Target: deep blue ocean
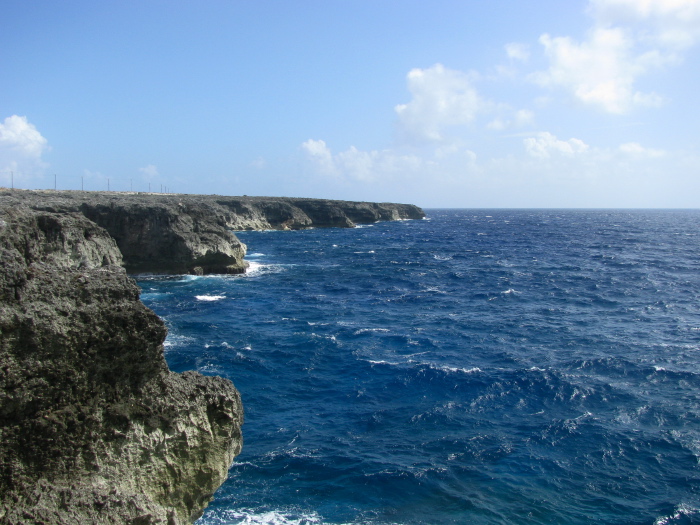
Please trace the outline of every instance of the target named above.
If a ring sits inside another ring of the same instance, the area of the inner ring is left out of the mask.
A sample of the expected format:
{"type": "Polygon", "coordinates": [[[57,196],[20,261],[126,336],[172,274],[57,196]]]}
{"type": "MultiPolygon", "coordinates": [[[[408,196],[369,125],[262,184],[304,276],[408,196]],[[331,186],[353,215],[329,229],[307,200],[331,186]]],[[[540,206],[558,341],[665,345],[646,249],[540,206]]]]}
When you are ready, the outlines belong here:
{"type": "Polygon", "coordinates": [[[173,371],[195,370],[232,379],[242,395],[245,408],[244,445],[224,484],[198,524],[494,524],[529,523],[680,524],[700,522],[700,211],[427,210],[427,220],[384,222],[354,229],[246,232],[237,234],[248,247],[249,273],[241,276],[139,277],[143,301],[167,322],[166,358],[173,371]]]}

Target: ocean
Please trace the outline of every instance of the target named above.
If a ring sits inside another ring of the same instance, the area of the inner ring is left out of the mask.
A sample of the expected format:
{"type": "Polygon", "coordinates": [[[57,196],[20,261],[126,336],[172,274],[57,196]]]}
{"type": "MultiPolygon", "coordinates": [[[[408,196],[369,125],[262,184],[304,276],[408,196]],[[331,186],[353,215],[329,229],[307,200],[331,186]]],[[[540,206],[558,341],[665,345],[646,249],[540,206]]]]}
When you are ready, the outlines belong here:
{"type": "Polygon", "coordinates": [[[241,392],[245,409],[244,448],[198,525],[245,524],[585,524],[700,524],[700,210],[427,210],[426,220],[383,222],[352,229],[237,232],[248,248],[249,273],[238,276],[141,276],[142,300],[167,323],[166,360],[174,371],[196,370],[230,378],[241,392]]]}

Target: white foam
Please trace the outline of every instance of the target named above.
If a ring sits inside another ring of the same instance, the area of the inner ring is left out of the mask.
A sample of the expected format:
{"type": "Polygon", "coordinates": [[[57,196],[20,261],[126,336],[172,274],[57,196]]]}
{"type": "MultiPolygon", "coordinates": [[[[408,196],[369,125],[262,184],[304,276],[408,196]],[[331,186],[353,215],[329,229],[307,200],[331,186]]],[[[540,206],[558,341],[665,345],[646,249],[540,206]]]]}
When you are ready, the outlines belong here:
{"type": "Polygon", "coordinates": [[[194,297],[200,301],[210,302],[217,301],[227,298],[226,297],[225,295],[198,295],[194,297]]]}
{"type": "Polygon", "coordinates": [[[400,363],[391,362],[384,360],[368,360],[369,363],[373,365],[381,365],[398,366],[399,364],[400,363]]]}
{"type": "Polygon", "coordinates": [[[275,264],[265,264],[254,261],[249,261],[249,265],[247,271],[243,274],[241,274],[237,277],[256,277],[267,274],[276,273],[280,272],[285,271],[285,267],[283,265],[275,264]]]}
{"type": "Polygon", "coordinates": [[[390,332],[390,330],[385,328],[362,328],[357,330],[352,334],[357,335],[359,335],[365,333],[370,333],[375,332],[382,333],[386,333],[390,332]]]}
{"type": "Polygon", "coordinates": [[[654,525],[666,525],[680,520],[684,517],[696,517],[699,513],[699,509],[691,506],[684,503],[682,503],[674,509],[674,514],[667,516],[663,516],[658,518],[654,521],[654,525]]]}
{"type": "Polygon", "coordinates": [[[167,349],[180,346],[191,344],[196,340],[192,337],[183,335],[179,335],[173,332],[169,332],[166,339],[163,343],[163,346],[167,349]]]}
{"type": "Polygon", "coordinates": [[[203,525],[312,525],[323,524],[321,517],[315,513],[300,513],[281,511],[260,511],[253,509],[233,509],[231,510],[224,510],[211,515],[206,515],[197,523],[203,525]]]}
{"type": "Polygon", "coordinates": [[[478,367],[467,368],[451,367],[444,365],[441,366],[429,363],[426,364],[432,369],[437,370],[449,373],[459,373],[470,374],[482,372],[482,370],[478,367]]]}
{"type": "Polygon", "coordinates": [[[265,254],[255,252],[257,253],[251,253],[246,255],[246,257],[251,258],[265,257],[265,254]]]}

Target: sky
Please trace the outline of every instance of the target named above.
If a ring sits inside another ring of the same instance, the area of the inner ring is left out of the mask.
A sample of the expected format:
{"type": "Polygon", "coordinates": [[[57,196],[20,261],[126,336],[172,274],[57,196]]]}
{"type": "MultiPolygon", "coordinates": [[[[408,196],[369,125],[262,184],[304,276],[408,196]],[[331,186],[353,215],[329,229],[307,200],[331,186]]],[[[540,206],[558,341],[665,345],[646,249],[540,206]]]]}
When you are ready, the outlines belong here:
{"type": "Polygon", "coordinates": [[[700,0],[432,0],[167,0],[26,0],[0,3],[0,186],[33,189],[71,189],[303,197],[412,203],[427,208],[699,208],[700,196],[700,0]]]}

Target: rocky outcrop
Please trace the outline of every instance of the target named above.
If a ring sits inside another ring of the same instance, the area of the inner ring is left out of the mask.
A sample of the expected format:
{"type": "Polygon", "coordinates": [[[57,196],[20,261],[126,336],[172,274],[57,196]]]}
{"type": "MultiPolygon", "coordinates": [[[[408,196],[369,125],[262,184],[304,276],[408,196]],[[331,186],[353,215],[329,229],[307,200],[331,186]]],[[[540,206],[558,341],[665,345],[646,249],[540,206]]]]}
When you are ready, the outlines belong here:
{"type": "Polygon", "coordinates": [[[426,215],[417,206],[401,204],[357,202],[315,199],[256,197],[226,197],[211,195],[141,194],[106,192],[48,191],[20,191],[0,190],[0,204],[7,206],[23,205],[39,210],[58,213],[80,213],[106,230],[116,242],[123,256],[124,265],[129,273],[217,273],[232,274],[244,272],[246,267],[244,259],[246,248],[232,232],[241,230],[298,229],[318,227],[347,227],[384,220],[421,219],[426,215]]]}
{"type": "Polygon", "coordinates": [[[122,258],[116,242],[105,230],[78,212],[37,210],[21,204],[0,205],[0,449],[0,524],[63,524],[88,523],[177,524],[194,522],[221,483],[241,445],[242,407],[238,393],[229,381],[190,372],[180,375],[167,370],[162,345],[166,332],[163,322],[140,302],[138,287],[121,266],[122,258]]]}

